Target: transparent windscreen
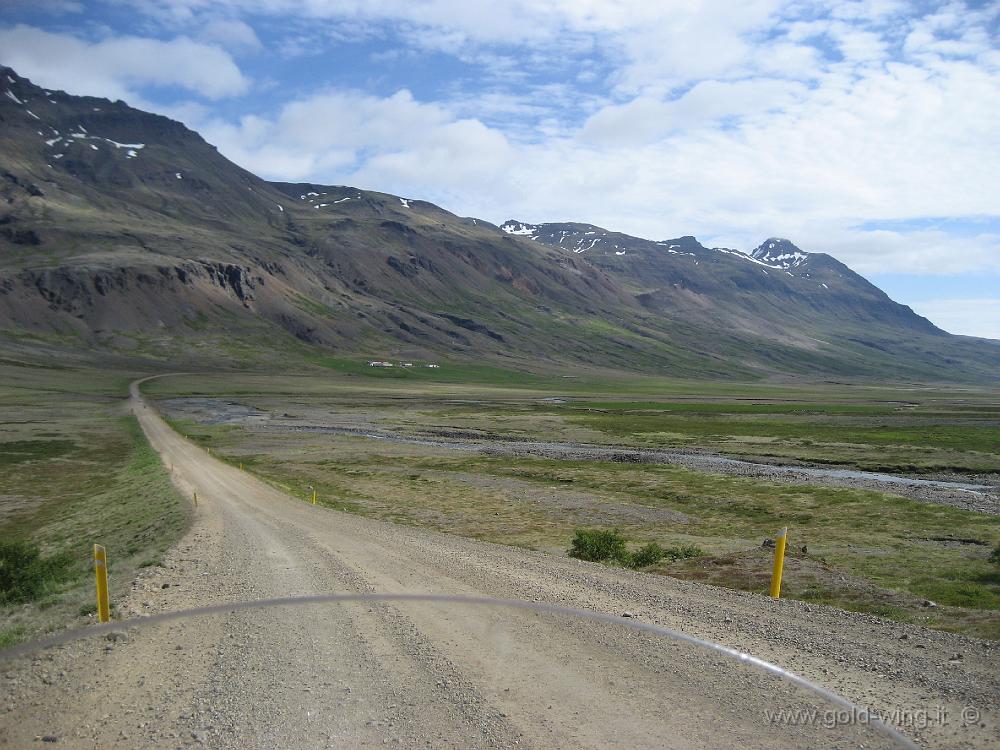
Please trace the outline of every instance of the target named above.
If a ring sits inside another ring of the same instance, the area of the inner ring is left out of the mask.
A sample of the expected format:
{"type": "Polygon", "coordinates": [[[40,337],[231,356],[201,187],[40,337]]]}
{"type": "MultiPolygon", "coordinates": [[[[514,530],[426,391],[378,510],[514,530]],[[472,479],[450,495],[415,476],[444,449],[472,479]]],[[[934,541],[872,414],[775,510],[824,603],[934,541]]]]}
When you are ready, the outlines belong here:
{"type": "Polygon", "coordinates": [[[57,741],[59,747],[165,747],[204,746],[226,748],[365,747],[772,748],[890,748],[910,746],[899,735],[849,704],[746,657],[674,634],[635,618],[586,615],[543,605],[384,597],[378,599],[227,606],[221,610],[113,623],[60,643],[30,645],[0,656],[4,678],[0,742],[13,748],[57,741]]]}

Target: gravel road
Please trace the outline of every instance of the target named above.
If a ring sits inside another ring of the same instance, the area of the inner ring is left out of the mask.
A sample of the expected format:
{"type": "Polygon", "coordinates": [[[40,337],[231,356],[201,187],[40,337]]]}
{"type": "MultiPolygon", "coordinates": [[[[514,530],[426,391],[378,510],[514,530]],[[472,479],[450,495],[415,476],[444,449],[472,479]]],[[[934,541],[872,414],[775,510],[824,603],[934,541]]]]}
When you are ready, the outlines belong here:
{"type": "MultiPolygon", "coordinates": [[[[377,602],[240,612],[117,632],[107,639],[79,641],[1,666],[0,745],[21,748],[45,741],[72,747],[609,747],[890,747],[863,726],[822,727],[832,707],[759,671],[709,652],[618,626],[520,610],[489,609],[436,602],[377,602]],[[819,708],[816,721],[787,726],[769,719],[767,711],[819,708]]],[[[792,670],[856,702],[896,718],[908,735],[928,747],[996,747],[1000,741],[1000,651],[997,644],[792,601],[735,592],[374,521],[301,502],[207,454],[171,430],[141,399],[134,385],[131,407],[183,493],[199,497],[193,528],[158,567],[146,569],[118,605],[124,617],[269,597],[340,593],[441,593],[541,601],[630,617],[731,646],[792,670]]]]}

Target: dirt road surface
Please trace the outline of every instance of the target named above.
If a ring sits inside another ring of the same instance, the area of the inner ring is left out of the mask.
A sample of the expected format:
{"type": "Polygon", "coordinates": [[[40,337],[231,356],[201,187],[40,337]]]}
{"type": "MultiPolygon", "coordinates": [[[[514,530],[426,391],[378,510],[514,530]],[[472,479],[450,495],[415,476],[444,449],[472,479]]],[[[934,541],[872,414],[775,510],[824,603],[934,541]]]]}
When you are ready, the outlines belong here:
{"type": "MultiPolygon", "coordinates": [[[[709,652],[617,626],[531,612],[432,602],[379,602],[243,611],[142,628],[128,628],[107,638],[78,641],[0,666],[0,745],[21,748],[52,742],[69,747],[210,747],[227,748],[400,747],[869,747],[891,746],[813,697],[709,652]],[[812,708],[820,713],[779,721],[766,712],[812,708]]],[[[144,571],[118,609],[127,618],[214,604],[285,596],[366,592],[458,594],[538,601],[622,615],[728,645],[788,668],[861,705],[880,710],[925,747],[1000,747],[1000,651],[995,644],[803,603],[735,592],[365,519],[305,503],[211,456],[170,429],[132,388],[131,407],[182,492],[199,500],[192,529],[162,565],[144,571]]]]}

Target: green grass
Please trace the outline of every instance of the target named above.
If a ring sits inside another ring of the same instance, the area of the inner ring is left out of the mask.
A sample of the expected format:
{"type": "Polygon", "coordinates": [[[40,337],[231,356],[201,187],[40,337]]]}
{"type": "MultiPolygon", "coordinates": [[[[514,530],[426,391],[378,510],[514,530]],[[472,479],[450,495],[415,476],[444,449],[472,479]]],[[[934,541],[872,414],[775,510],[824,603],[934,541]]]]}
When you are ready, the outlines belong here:
{"type": "Polygon", "coordinates": [[[64,561],[58,576],[49,576],[29,605],[0,607],[0,629],[8,639],[29,638],[50,630],[84,622],[93,605],[92,544],[99,543],[107,547],[112,600],[124,594],[142,562],[157,559],[190,526],[189,504],[175,491],[156,453],[150,448],[134,418],[121,416],[129,375],[81,371],[48,374],[26,373],[21,368],[3,373],[10,376],[0,388],[0,455],[5,458],[0,478],[0,493],[10,498],[11,505],[0,519],[0,539],[40,549],[41,559],[64,561]]]}
{"type": "Polygon", "coordinates": [[[841,404],[798,402],[766,403],[743,403],[728,401],[721,402],[703,401],[590,401],[582,400],[571,402],[568,408],[575,410],[593,410],[630,413],[655,412],[658,416],[662,413],[693,413],[701,415],[770,414],[868,415],[875,414],[892,414],[896,412],[896,408],[872,404],[841,404]]]}
{"type": "Polygon", "coordinates": [[[1000,415],[986,403],[975,409],[959,404],[824,403],[820,402],[747,403],[707,399],[663,402],[625,402],[573,400],[560,404],[515,402],[472,407],[453,407],[436,411],[437,422],[500,424],[514,416],[541,418],[545,416],[596,434],[591,442],[646,448],[700,448],[728,455],[784,461],[851,466],[864,469],[917,474],[939,472],[993,472],[1000,466],[1000,415]]]}
{"type": "Polygon", "coordinates": [[[781,420],[739,420],[716,415],[711,412],[691,410],[692,416],[683,417],[635,415],[592,416],[578,417],[588,426],[616,436],[642,437],[648,435],[679,434],[696,439],[723,439],[735,436],[748,436],[832,443],[849,443],[857,445],[925,447],[984,453],[995,455],[1000,454],[1000,431],[993,425],[923,425],[918,431],[909,425],[857,425],[818,420],[801,421],[781,420]]]}
{"type": "Polygon", "coordinates": [[[27,639],[29,632],[27,627],[23,625],[14,625],[12,626],[0,627],[0,649],[11,647],[27,639]]]}
{"type": "Polygon", "coordinates": [[[441,361],[442,368],[369,368],[363,358],[321,357],[331,376],[240,375],[234,384],[232,377],[207,375],[166,378],[149,384],[146,391],[155,396],[214,395],[276,399],[281,395],[302,403],[339,404],[346,408],[385,404],[408,411],[406,420],[418,431],[422,422],[440,427],[468,428],[541,439],[577,439],[621,447],[694,448],[750,459],[826,464],[917,475],[938,472],[994,472],[1000,464],[1000,393],[984,388],[943,388],[924,386],[752,382],[739,384],[585,372],[571,379],[553,373],[506,370],[489,366],[441,361]],[[566,403],[544,402],[546,397],[562,397],[566,403]]]}
{"type": "Polygon", "coordinates": [[[23,440],[21,441],[11,441],[3,443],[3,451],[0,455],[0,468],[8,468],[17,464],[57,458],[70,452],[76,445],[70,440],[23,440]]]}

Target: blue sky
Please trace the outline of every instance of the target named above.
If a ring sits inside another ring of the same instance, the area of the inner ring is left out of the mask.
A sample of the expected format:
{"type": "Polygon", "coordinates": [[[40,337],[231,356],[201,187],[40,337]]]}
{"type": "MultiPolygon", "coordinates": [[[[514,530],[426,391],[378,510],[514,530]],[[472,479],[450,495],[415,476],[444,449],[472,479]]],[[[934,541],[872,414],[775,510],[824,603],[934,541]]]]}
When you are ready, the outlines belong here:
{"type": "Polygon", "coordinates": [[[46,87],[114,98],[177,118],[197,130],[233,160],[267,178],[353,185],[431,200],[457,213],[492,220],[585,221],[655,239],[693,233],[706,244],[751,249],[767,236],[785,236],[806,250],[829,252],[950,332],[1000,337],[1000,2],[756,0],[509,0],[503,3],[436,0],[7,0],[0,12],[0,60],[46,87]]]}

